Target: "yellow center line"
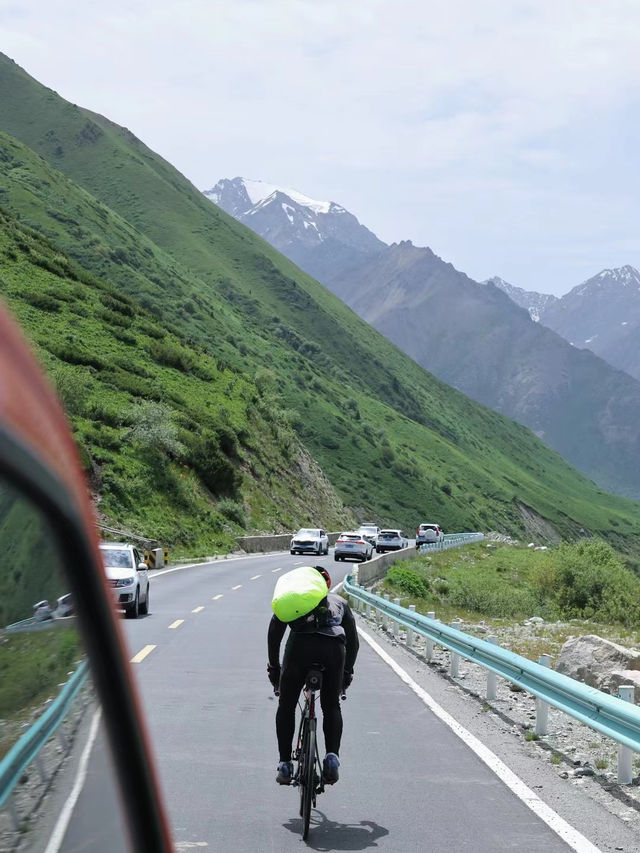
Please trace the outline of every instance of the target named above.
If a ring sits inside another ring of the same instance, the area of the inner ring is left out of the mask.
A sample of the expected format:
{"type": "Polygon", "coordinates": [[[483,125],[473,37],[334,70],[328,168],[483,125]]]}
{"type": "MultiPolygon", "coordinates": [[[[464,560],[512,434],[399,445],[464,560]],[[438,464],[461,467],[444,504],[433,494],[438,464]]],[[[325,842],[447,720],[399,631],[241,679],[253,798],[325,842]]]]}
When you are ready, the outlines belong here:
{"type": "Polygon", "coordinates": [[[179,627],[185,621],[182,619],[176,619],[169,627],[169,629],[175,629],[179,627]]]}
{"type": "Polygon", "coordinates": [[[242,587],[242,584],[240,584],[233,587],[232,586],[232,590],[236,590],[242,587]]]}
{"type": "Polygon", "coordinates": [[[199,606],[192,610],[192,613],[196,614],[204,610],[204,608],[203,606],[199,606]]]}
{"type": "Polygon", "coordinates": [[[251,580],[255,580],[261,577],[261,575],[259,574],[250,578],[251,580]]]}
{"type": "Polygon", "coordinates": [[[142,649],[131,659],[131,663],[141,663],[156,647],[156,645],[147,645],[142,649]]]}
{"type": "Polygon", "coordinates": [[[215,601],[221,599],[223,596],[223,594],[218,594],[211,599],[215,601]]]}
{"type": "Polygon", "coordinates": [[[281,571],[281,568],[278,568],[271,570],[272,572],[273,573],[281,571]]]}

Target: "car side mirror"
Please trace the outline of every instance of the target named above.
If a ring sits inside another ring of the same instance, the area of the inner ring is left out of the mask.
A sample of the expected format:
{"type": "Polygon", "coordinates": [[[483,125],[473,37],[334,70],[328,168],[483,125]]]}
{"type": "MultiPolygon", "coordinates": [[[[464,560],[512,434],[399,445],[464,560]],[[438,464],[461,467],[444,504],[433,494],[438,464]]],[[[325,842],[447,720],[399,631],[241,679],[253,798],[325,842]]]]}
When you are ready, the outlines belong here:
{"type": "Polygon", "coordinates": [[[61,408],[12,320],[0,305],[0,591],[0,668],[4,690],[0,690],[0,713],[4,722],[0,732],[0,797],[2,838],[12,850],[21,842],[32,852],[78,849],[92,853],[107,849],[167,853],[173,849],[152,763],[143,719],[99,552],[95,520],[73,442],[61,408]]]}
{"type": "Polygon", "coordinates": [[[142,562],[138,563],[138,571],[146,571],[148,568],[147,564],[145,562],[141,561],[142,562]]]}

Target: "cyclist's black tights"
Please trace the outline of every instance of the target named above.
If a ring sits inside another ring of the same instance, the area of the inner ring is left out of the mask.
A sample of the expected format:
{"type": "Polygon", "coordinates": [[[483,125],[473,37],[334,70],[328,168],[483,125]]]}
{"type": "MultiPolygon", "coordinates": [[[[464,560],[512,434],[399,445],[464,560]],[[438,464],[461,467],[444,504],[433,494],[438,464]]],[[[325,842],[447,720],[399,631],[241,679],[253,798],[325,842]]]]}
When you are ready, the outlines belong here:
{"type": "Polygon", "coordinates": [[[339,699],[341,690],[345,659],[345,646],[341,639],[320,634],[292,634],[285,649],[280,685],[279,705],[276,716],[276,728],[280,758],[279,761],[290,761],[295,727],[295,710],[297,701],[303,687],[307,673],[312,664],[324,665],[322,688],[320,694],[326,752],[339,753],[343,725],[339,699]]]}

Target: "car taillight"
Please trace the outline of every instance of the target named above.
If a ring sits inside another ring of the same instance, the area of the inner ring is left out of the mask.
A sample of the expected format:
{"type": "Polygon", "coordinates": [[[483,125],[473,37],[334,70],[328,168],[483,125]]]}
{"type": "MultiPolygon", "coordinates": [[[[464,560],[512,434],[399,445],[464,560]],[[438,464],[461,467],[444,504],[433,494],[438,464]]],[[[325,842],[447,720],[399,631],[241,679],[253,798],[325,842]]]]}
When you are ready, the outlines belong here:
{"type": "Polygon", "coordinates": [[[418,528],[416,532],[416,536],[419,536],[420,532],[420,528],[418,528]]]}
{"type": "Polygon", "coordinates": [[[365,544],[365,542],[361,540],[359,540],[354,544],[358,544],[361,545],[365,544]]]}

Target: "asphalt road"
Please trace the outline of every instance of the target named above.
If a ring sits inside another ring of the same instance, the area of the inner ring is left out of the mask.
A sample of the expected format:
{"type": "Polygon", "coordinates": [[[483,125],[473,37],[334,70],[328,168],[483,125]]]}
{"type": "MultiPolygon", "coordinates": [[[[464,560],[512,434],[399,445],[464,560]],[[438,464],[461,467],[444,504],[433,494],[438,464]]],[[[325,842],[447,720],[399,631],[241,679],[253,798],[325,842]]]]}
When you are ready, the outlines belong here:
{"type": "MultiPolygon", "coordinates": [[[[319,561],[315,558],[284,554],[225,560],[152,577],[151,615],[124,623],[140,691],[178,850],[299,851],[301,843],[297,790],[275,784],[277,758],[274,721],[276,703],[266,677],[266,633],[277,572],[319,561]]],[[[417,851],[565,851],[569,848],[540,820],[446,727],[366,644],[362,642],[354,682],[343,708],[345,722],[340,782],[319,798],[308,843],[315,850],[365,850],[370,848],[397,853],[417,851]]],[[[331,556],[322,560],[337,583],[350,565],[334,562],[331,556]]]]}

